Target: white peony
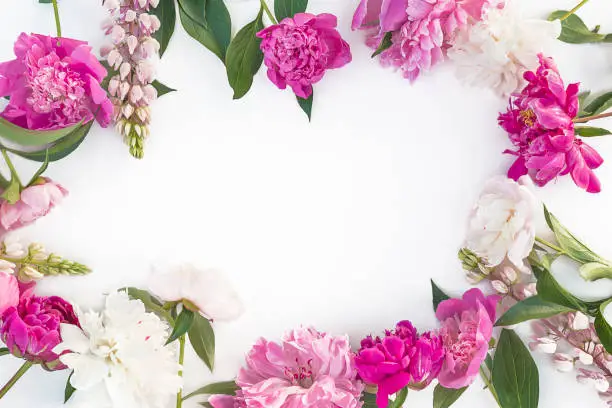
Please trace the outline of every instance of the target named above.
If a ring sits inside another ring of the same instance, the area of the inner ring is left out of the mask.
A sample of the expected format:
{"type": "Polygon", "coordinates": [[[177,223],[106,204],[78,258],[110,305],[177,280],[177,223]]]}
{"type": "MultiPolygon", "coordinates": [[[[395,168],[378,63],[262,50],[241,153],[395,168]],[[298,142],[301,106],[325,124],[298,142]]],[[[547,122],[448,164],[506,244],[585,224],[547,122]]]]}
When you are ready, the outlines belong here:
{"type": "Polygon", "coordinates": [[[201,269],[189,264],[182,264],[163,271],[157,271],[150,277],[149,288],[151,292],[164,301],[188,301],[198,309],[201,314],[214,320],[234,320],[243,313],[243,306],[237,294],[230,284],[219,271],[212,269],[201,269]]]}
{"type": "Polygon", "coordinates": [[[453,45],[448,54],[457,66],[457,73],[460,78],[472,85],[491,88],[501,96],[506,97],[524,85],[523,73],[528,70],[536,69],[538,65],[538,53],[542,52],[553,42],[557,39],[561,31],[561,25],[558,20],[551,22],[539,19],[525,19],[517,7],[510,3],[503,8],[491,7],[483,20],[468,28],[459,32],[453,45]]]}
{"type": "Polygon", "coordinates": [[[82,328],[72,325],[62,324],[61,329],[62,342],[54,350],[57,354],[67,351],[59,360],[74,371],[69,383],[77,390],[65,406],[71,408],[164,408],[181,387],[182,380],[178,375],[179,366],[172,346],[165,346],[169,333],[168,325],[154,314],[146,312],[143,303],[139,300],[131,300],[125,292],[116,292],[107,296],[105,308],[101,313],[76,311],[82,328]]]}
{"type": "Polygon", "coordinates": [[[524,261],[531,252],[535,239],[534,215],[537,210],[537,200],[527,185],[531,180],[527,177],[522,177],[518,183],[500,175],[488,181],[469,219],[466,246],[487,262],[489,266],[498,266],[506,259],[520,270],[527,271],[524,261]]]}

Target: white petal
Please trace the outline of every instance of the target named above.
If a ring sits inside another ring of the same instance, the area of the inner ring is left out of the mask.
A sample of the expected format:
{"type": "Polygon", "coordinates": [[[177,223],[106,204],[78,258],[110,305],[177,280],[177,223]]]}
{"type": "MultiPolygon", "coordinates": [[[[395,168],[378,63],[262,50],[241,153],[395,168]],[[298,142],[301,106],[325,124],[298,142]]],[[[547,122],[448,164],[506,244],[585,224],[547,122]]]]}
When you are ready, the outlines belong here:
{"type": "Polygon", "coordinates": [[[99,383],[102,382],[108,373],[108,368],[106,364],[98,358],[87,355],[83,355],[75,353],[71,353],[60,356],[60,361],[69,367],[74,370],[74,372],[70,380],[71,385],[78,390],[86,390],[99,383]]]}
{"type": "Polygon", "coordinates": [[[77,353],[86,353],[89,349],[89,338],[85,334],[78,326],[69,324],[61,323],[61,333],[62,343],[59,344],[54,348],[53,353],[60,354],[65,351],[69,351],[77,353]]]}

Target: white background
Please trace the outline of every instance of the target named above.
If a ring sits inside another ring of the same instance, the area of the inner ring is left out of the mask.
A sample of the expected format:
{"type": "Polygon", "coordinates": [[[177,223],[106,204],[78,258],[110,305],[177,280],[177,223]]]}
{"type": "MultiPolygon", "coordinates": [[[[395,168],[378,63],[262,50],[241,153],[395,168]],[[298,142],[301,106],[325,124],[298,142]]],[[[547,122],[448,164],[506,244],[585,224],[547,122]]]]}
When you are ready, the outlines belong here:
{"type": "MultiPolygon", "coordinates": [[[[159,68],[159,80],[179,90],[162,98],[153,105],[153,122],[143,161],[133,160],[115,131],[96,127],[77,151],[67,159],[51,165],[47,174],[70,190],[70,196],[61,207],[20,234],[28,240],[40,241],[52,250],[90,265],[95,272],[89,277],[48,279],[41,286],[41,292],[60,294],[86,307],[98,307],[101,294],[126,285],[143,285],[155,262],[190,261],[223,269],[233,281],[247,308],[239,321],[217,325],[217,370],[211,376],[191,351],[186,362],[186,392],[212,381],[232,379],[243,361],[243,355],[258,336],[278,338],[284,330],[303,324],[334,333],[349,333],[355,346],[365,334],[381,331],[401,319],[410,319],[422,330],[436,327],[431,305],[429,278],[456,295],[469,288],[455,254],[462,242],[466,217],[486,178],[504,173],[512,159],[500,153],[510,145],[495,119],[507,103],[487,90],[463,87],[456,79],[450,62],[412,84],[370,58],[361,33],[349,29],[355,1],[312,1],[309,12],[331,12],[339,16],[339,29],[352,47],[354,63],[329,73],[316,87],[312,123],[308,123],[290,91],[278,91],[260,71],[248,96],[235,102],[222,65],[215,56],[186,35],[179,25],[159,68]]],[[[568,177],[536,191],[564,223],[604,256],[612,257],[612,138],[591,141],[607,161],[597,172],[603,183],[603,192],[594,196],[577,189],[568,177]]],[[[581,81],[585,88],[601,91],[612,88],[612,46],[572,46],[558,43],[552,51],[567,81],[581,81]]],[[[52,7],[32,0],[3,0],[0,15],[0,60],[12,59],[12,45],[19,32],[53,33],[52,7]]],[[[67,372],[48,374],[34,367],[0,403],[0,408],[58,408],[62,400],[67,372]]],[[[541,377],[541,408],[574,406],[603,407],[593,389],[577,384],[573,375],[554,372],[546,356],[536,355],[541,377]]],[[[97,48],[105,41],[98,25],[105,16],[99,0],[61,0],[61,12],[64,35],[89,41],[97,48]]],[[[580,12],[588,22],[612,32],[612,6],[607,0],[594,0],[580,12]]],[[[576,293],[594,297],[612,294],[612,283],[584,284],[571,269],[559,278],[576,293]]],[[[521,0],[528,15],[544,18],[551,10],[572,7],[577,0],[521,0]]],[[[495,403],[478,381],[454,406],[461,407],[492,407],[495,403]]],[[[253,0],[229,3],[235,31],[255,16],[259,4],[253,0]]],[[[407,407],[431,407],[431,389],[409,395],[407,407]]],[[[0,365],[0,382],[4,383],[20,365],[19,360],[4,356],[0,365]]],[[[35,169],[30,163],[18,162],[24,173],[35,169]]]]}

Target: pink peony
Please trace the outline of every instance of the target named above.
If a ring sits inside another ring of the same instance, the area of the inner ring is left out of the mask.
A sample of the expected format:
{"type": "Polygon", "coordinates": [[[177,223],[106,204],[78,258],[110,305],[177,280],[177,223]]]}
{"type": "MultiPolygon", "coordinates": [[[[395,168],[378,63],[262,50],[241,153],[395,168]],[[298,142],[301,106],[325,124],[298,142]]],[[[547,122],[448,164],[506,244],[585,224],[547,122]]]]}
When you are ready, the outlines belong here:
{"type": "Polygon", "coordinates": [[[570,84],[566,89],[564,83],[552,58],[547,58],[539,54],[540,66],[536,72],[530,71],[525,73],[524,77],[528,84],[521,92],[513,96],[508,112],[499,115],[499,125],[509,133],[511,141],[517,149],[505,151],[518,157],[508,172],[508,176],[516,180],[523,175],[531,174],[536,184],[542,186],[560,175],[570,174],[576,185],[590,192],[599,192],[601,188],[600,183],[592,170],[599,167],[603,162],[601,156],[591,147],[575,136],[573,119],[577,116],[579,84],[570,84]]]}
{"type": "Polygon", "coordinates": [[[19,301],[19,284],[17,278],[13,275],[4,272],[0,272],[0,317],[4,311],[10,307],[13,307],[17,305],[19,301]]]}
{"type": "Polygon", "coordinates": [[[397,324],[395,331],[387,330],[384,338],[367,336],[361,343],[361,347],[355,358],[355,363],[360,377],[367,383],[376,385],[378,389],[376,398],[378,407],[386,407],[388,403],[388,397],[407,386],[414,389],[423,389],[436,378],[441,368],[444,357],[444,351],[440,337],[428,332],[419,336],[416,330],[409,321],[402,321],[397,324]]]}
{"type": "Polygon", "coordinates": [[[37,219],[44,216],[53,208],[60,203],[63,198],[68,194],[68,191],[61,186],[50,179],[41,177],[38,182],[25,188],[20,194],[20,198],[16,203],[12,204],[7,201],[3,201],[0,205],[0,223],[5,230],[10,230],[17,229],[32,223],[37,219]]]}
{"type": "Polygon", "coordinates": [[[489,4],[487,0],[362,0],[354,15],[352,29],[365,29],[374,28],[373,36],[366,42],[373,48],[377,48],[386,33],[392,32],[392,45],[380,54],[381,62],[384,66],[393,66],[402,70],[405,77],[412,81],[416,79],[422,71],[426,71],[445,58],[446,50],[451,47],[457,30],[471,23],[482,19],[483,11],[489,4]]]}
{"type": "Polygon", "coordinates": [[[445,300],[438,305],[436,315],[442,326],[440,332],[446,352],[446,357],[438,378],[440,384],[447,388],[460,389],[470,384],[478,374],[481,363],[485,360],[488,350],[496,315],[496,306],[501,297],[494,295],[485,297],[479,289],[475,288],[464,293],[463,298],[445,300]]]}
{"type": "Polygon", "coordinates": [[[15,42],[14,51],[17,58],[0,64],[0,96],[10,96],[10,101],[0,116],[21,127],[38,130],[46,130],[62,128],[81,122],[89,122],[95,117],[103,127],[110,122],[113,107],[100,83],[108,73],[92,53],[86,42],[65,38],[57,38],[36,34],[29,35],[22,33],[15,42]]]}
{"type": "Polygon", "coordinates": [[[260,338],[247,356],[247,368],[240,369],[236,382],[240,389],[235,398],[215,397],[211,399],[211,404],[216,408],[244,407],[253,408],[291,408],[295,407],[314,408],[359,408],[362,404],[360,400],[363,384],[356,379],[357,375],[354,365],[353,358],[347,336],[336,336],[320,333],[313,329],[300,328],[286,333],[280,344],[260,338]]]}
{"type": "Polygon", "coordinates": [[[306,99],[312,94],[312,85],[320,80],[327,69],[339,68],[350,62],[352,58],[349,45],[341,37],[336,29],[337,21],[335,15],[325,14],[314,15],[307,13],[298,13],[292,18],[286,18],[278,24],[268,27],[257,33],[258,37],[262,39],[260,47],[264,55],[264,62],[268,69],[267,74],[269,78],[279,89],[284,89],[288,84],[297,96],[306,99]]]}
{"type": "Polygon", "coordinates": [[[214,408],[246,408],[247,406],[243,395],[241,391],[237,391],[236,396],[226,395],[213,395],[208,399],[208,403],[214,408]]]}
{"type": "Polygon", "coordinates": [[[59,360],[59,356],[51,350],[61,342],[60,331],[60,323],[79,325],[78,320],[71,305],[60,297],[40,297],[22,294],[18,304],[5,309],[0,316],[0,337],[13,355],[40,364],[47,370],[59,370],[67,368],[59,360]]]}

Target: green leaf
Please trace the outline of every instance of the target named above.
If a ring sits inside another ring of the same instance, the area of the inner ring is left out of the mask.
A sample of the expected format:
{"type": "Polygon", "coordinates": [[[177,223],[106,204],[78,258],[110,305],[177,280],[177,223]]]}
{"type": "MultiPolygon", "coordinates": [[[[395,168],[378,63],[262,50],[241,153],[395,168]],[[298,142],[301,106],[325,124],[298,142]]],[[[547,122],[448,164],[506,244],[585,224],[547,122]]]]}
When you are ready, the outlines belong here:
{"type": "Polygon", "coordinates": [[[312,106],[314,94],[314,89],[313,89],[309,98],[305,99],[304,99],[296,95],[296,98],[298,103],[300,107],[304,112],[307,116],[309,121],[311,120],[312,106]]]}
{"type": "Polygon", "coordinates": [[[160,58],[164,54],[166,50],[174,32],[176,23],[176,9],[175,0],[160,0],[158,6],[151,9],[151,13],[158,17],[161,23],[160,28],[152,35],[160,43],[160,58]]]}
{"type": "Polygon", "coordinates": [[[81,126],[81,122],[76,124],[62,129],[43,131],[38,131],[26,129],[17,126],[3,118],[0,118],[0,136],[13,142],[23,146],[40,146],[52,143],[68,135],[81,126]]]}
{"type": "Polygon", "coordinates": [[[184,29],[190,36],[199,42],[216,55],[223,61],[224,59],[224,54],[214,34],[210,28],[199,23],[195,20],[183,9],[181,1],[179,1],[179,16],[184,29]]]}
{"type": "Polygon", "coordinates": [[[186,400],[194,396],[201,395],[234,395],[238,389],[238,387],[234,381],[227,381],[225,382],[221,382],[209,384],[194,391],[183,397],[183,400],[186,400]]]}
{"type": "Polygon", "coordinates": [[[206,19],[206,4],[207,0],[178,0],[179,7],[183,9],[186,14],[195,22],[200,25],[204,26],[207,24],[206,19]]]}
{"type": "Polygon", "coordinates": [[[10,152],[30,160],[41,162],[45,161],[48,151],[48,161],[53,162],[61,159],[67,156],[78,148],[89,132],[94,122],[93,120],[86,124],[81,126],[69,134],[69,135],[50,145],[44,149],[30,152],[26,152],[14,149],[6,148],[10,152]]]}
{"type": "Polygon", "coordinates": [[[231,40],[231,18],[228,10],[223,0],[206,0],[206,19],[208,26],[220,47],[221,53],[223,57],[222,60],[225,61],[225,56],[231,40]]]}
{"type": "Polygon", "coordinates": [[[256,19],[244,26],[236,35],[229,46],[226,57],[226,68],[228,80],[230,85],[234,91],[233,99],[238,99],[244,96],[249,90],[252,84],[254,75],[258,72],[263,60],[263,54],[260,48],[261,40],[255,34],[264,28],[262,19],[263,11],[261,7],[256,19]]]}
{"type": "Polygon", "coordinates": [[[4,190],[0,196],[10,204],[14,204],[20,199],[21,186],[17,178],[12,177],[9,185],[4,190]]]}
{"type": "Polygon", "coordinates": [[[305,12],[308,4],[308,0],[274,0],[274,13],[276,18],[279,22],[285,18],[291,18],[296,14],[305,12]]]}
{"type": "Polygon", "coordinates": [[[37,182],[40,176],[41,177],[42,176],[48,167],[49,161],[49,157],[48,150],[46,150],[45,153],[45,160],[41,166],[32,177],[27,186],[30,186],[37,182]]]}
{"type": "Polygon", "coordinates": [[[162,83],[157,80],[152,81],[152,85],[157,91],[158,98],[168,93],[176,91],[176,89],[171,88],[162,83]]]}
{"type": "MultiPolygon", "coordinates": [[[[583,21],[576,14],[572,14],[561,22],[562,30],[558,39],[564,42],[573,44],[594,43],[603,41],[606,35],[595,33],[589,29],[583,21]]],[[[553,21],[561,18],[567,14],[567,11],[559,10],[554,12],[549,16],[548,20],[553,21]]]]}
{"type": "Polygon", "coordinates": [[[195,313],[190,310],[186,308],[183,308],[177,318],[176,318],[172,333],[165,344],[169,344],[186,334],[191,328],[194,322],[195,313]]]}
{"type": "Polygon", "coordinates": [[[492,371],[493,363],[493,359],[491,356],[491,354],[487,353],[487,355],[485,359],[485,365],[486,367],[489,371],[490,372],[492,371]]]}
{"type": "Polygon", "coordinates": [[[433,408],[447,408],[454,404],[467,389],[469,387],[465,387],[458,389],[449,389],[437,384],[434,390],[433,401],[433,408]]]}
{"type": "Polygon", "coordinates": [[[532,265],[533,272],[537,279],[536,288],[537,286],[538,297],[547,302],[566,307],[566,308],[583,312],[588,314],[588,307],[587,303],[576,297],[563,288],[555,279],[549,270],[540,267],[535,265],[532,265]]]}
{"type": "Polygon", "coordinates": [[[10,354],[9,349],[7,348],[0,348],[0,356],[2,356],[10,354]]]}
{"type": "Polygon", "coordinates": [[[612,107],[612,92],[607,92],[596,97],[585,106],[584,107],[579,115],[580,118],[595,115],[602,113],[611,107],[612,107]]]}
{"type": "Polygon", "coordinates": [[[72,371],[67,380],[65,388],[64,397],[64,403],[68,403],[67,402],[72,396],[76,390],[72,385],[70,381],[74,373],[74,371],[72,371]]]}
{"type": "Polygon", "coordinates": [[[579,126],[575,127],[575,133],[583,137],[592,137],[608,135],[612,134],[609,130],[603,128],[583,126],[579,126]]]}
{"type": "Polygon", "coordinates": [[[539,399],[539,373],[531,354],[514,331],[506,329],[502,330],[493,362],[492,375],[492,382],[500,401],[501,408],[537,408],[539,399]]]}
{"type": "Polygon", "coordinates": [[[593,281],[606,278],[608,279],[612,279],[612,267],[608,265],[603,264],[596,262],[590,262],[582,265],[579,269],[580,274],[583,279],[587,281],[593,281]]]}
{"type": "Polygon", "coordinates": [[[215,337],[213,329],[208,319],[205,318],[198,313],[195,313],[195,318],[190,330],[188,332],[190,342],[196,353],[212,372],[214,368],[215,346],[215,337]]]}
{"type": "Polygon", "coordinates": [[[546,222],[555,235],[556,239],[560,246],[566,253],[569,257],[580,263],[599,262],[597,263],[608,264],[606,260],[600,257],[581,242],[568,230],[564,227],[552,213],[551,214],[544,205],[544,210],[546,222]]]}
{"type": "Polygon", "coordinates": [[[598,312],[595,317],[594,326],[597,334],[602,344],[608,353],[612,353],[612,328],[605,318],[604,313],[605,308],[612,302],[612,299],[602,302],[598,309],[598,312]]]}
{"type": "Polygon", "coordinates": [[[375,51],[371,56],[371,58],[373,58],[377,56],[392,46],[392,32],[386,32],[378,47],[375,51]]]}
{"type": "Polygon", "coordinates": [[[433,304],[434,312],[437,310],[438,306],[442,301],[450,299],[450,297],[443,292],[434,282],[433,280],[430,280],[431,283],[432,293],[433,304]]]}
{"type": "Polygon", "coordinates": [[[500,317],[495,324],[495,326],[508,326],[535,319],[540,319],[550,317],[555,315],[572,311],[572,309],[546,301],[536,295],[525,299],[515,304],[500,317]]]}
{"type": "Polygon", "coordinates": [[[388,406],[388,408],[401,408],[406,400],[408,393],[408,388],[404,386],[396,395],[395,400],[392,401],[388,406]]]}
{"type": "Polygon", "coordinates": [[[159,317],[165,320],[173,326],[174,326],[174,320],[168,311],[163,308],[161,303],[147,291],[133,287],[127,287],[119,289],[121,291],[125,291],[131,299],[136,299],[142,301],[144,305],[147,312],[155,313],[159,317]]]}
{"type": "Polygon", "coordinates": [[[199,403],[202,407],[207,408],[215,408],[208,402],[201,402],[199,403]]]}
{"type": "Polygon", "coordinates": [[[39,3],[44,4],[51,4],[52,2],[52,0],[39,0],[39,3]]]}
{"type": "MultiPolygon", "coordinates": [[[[362,408],[378,408],[377,404],[376,403],[376,394],[369,393],[365,391],[362,395],[361,400],[363,404],[362,408]]],[[[393,403],[392,402],[389,398],[388,401],[388,406],[393,403]]]]}

